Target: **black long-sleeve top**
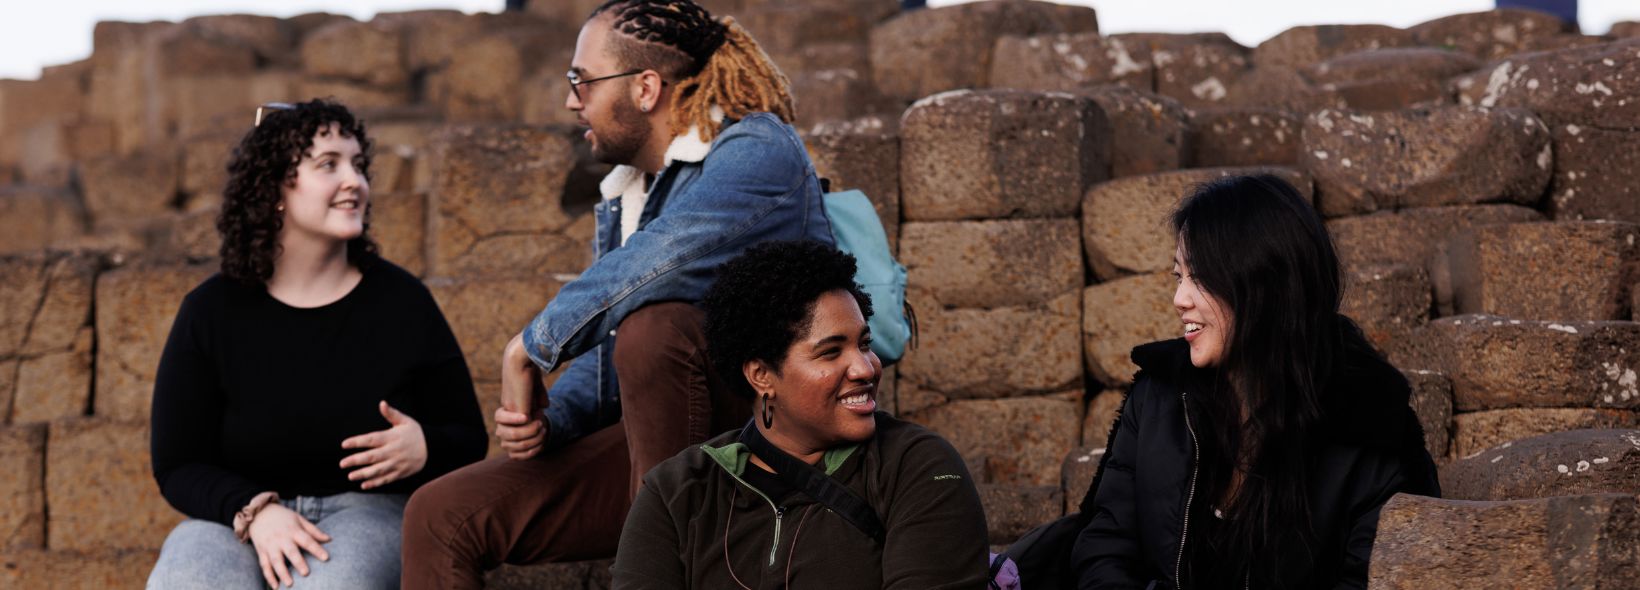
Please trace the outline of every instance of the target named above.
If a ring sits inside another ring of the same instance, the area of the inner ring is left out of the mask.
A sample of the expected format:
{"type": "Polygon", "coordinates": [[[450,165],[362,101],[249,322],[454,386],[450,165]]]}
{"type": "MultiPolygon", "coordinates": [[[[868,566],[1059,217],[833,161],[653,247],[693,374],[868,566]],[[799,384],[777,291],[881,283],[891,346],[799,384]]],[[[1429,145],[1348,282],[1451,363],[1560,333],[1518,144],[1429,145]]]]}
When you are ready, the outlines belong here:
{"type": "Polygon", "coordinates": [[[468,369],[456,340],[430,292],[415,277],[382,259],[367,265],[359,285],[340,300],[318,308],[293,308],[273,298],[264,288],[247,286],[216,274],[186,295],[176,316],[158,368],[152,408],[151,439],[152,467],[161,492],[170,504],[190,517],[231,525],[234,514],[260,492],[274,490],[283,497],[328,495],[360,489],[361,482],[349,481],[340,460],[363,449],[342,449],[342,440],[391,427],[377,408],[381,399],[418,421],[426,438],[427,463],[416,475],[369,491],[377,493],[410,493],[426,481],[484,457],[488,441],[468,369]]]}

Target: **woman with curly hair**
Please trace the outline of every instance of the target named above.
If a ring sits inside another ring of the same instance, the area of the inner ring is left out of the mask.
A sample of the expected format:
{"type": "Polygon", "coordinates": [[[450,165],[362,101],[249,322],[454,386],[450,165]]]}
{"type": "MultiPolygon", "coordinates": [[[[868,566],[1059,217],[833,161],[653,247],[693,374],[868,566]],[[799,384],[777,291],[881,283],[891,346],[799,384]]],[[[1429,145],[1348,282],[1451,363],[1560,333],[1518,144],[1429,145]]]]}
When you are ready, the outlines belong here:
{"type": "Polygon", "coordinates": [[[778,241],[755,246],[720,267],[718,279],[705,298],[708,350],[713,366],[738,394],[755,400],[756,416],[745,426],[683,451],[649,471],[628,515],[612,570],[616,589],[813,587],[817,588],[976,589],[986,585],[986,524],[983,509],[962,457],[940,435],[875,410],[882,364],[870,347],[871,300],[854,281],[855,259],[831,246],[812,241],[778,241]]]}
{"type": "Polygon", "coordinates": [[[147,585],[151,588],[396,588],[400,577],[400,530],[405,501],[420,484],[484,456],[487,440],[465,360],[431,293],[411,274],[380,258],[368,234],[370,143],[363,124],[340,104],[316,100],[295,105],[271,104],[234,151],[220,216],[221,270],[187,295],[178,311],[158,367],[152,411],[151,448],[153,470],[163,496],[189,518],[170,533],[147,585]]]}

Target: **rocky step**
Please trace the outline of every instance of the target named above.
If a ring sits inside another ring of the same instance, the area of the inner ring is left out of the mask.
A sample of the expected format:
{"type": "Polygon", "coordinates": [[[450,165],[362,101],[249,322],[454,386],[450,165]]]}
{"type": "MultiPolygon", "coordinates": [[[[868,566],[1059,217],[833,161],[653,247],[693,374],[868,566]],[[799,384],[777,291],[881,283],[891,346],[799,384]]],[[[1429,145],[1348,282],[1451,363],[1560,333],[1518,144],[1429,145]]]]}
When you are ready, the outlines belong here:
{"type": "Polygon", "coordinates": [[[1557,221],[1546,223],[1514,223],[1479,227],[1451,239],[1446,246],[1445,268],[1436,267],[1435,274],[1445,277],[1439,297],[1455,312],[1499,315],[1517,319],[1560,320],[1626,320],[1631,318],[1631,289],[1640,260],[1640,248],[1635,244],[1640,226],[1624,222],[1557,221]]]}
{"type": "Polygon", "coordinates": [[[905,111],[901,124],[901,173],[902,209],[905,221],[938,221],[1011,217],[1074,217],[1083,189],[1106,178],[1110,168],[1103,113],[1090,99],[1059,93],[1043,93],[1014,90],[956,90],[922,98],[905,111]]]}
{"type": "Polygon", "coordinates": [[[1462,500],[1515,500],[1556,496],[1608,493],[1640,494],[1640,430],[1624,429],[1587,429],[1553,433],[1508,442],[1444,466],[1440,472],[1443,498],[1462,500]]]}
{"type": "Polygon", "coordinates": [[[1369,589],[1428,589],[1501,587],[1539,589],[1560,588],[1619,589],[1640,586],[1640,501],[1631,494],[1597,494],[1510,501],[1479,501],[1447,500],[1400,494],[1392,498],[1382,509],[1371,559],[1369,589]]]}
{"type": "Polygon", "coordinates": [[[1375,210],[1500,202],[1530,205],[1540,200],[1553,163],[1548,128],[1529,111],[1518,109],[1483,110],[1472,107],[1444,107],[1435,109],[1382,112],[1324,110],[1310,114],[1304,123],[1301,166],[1315,178],[1318,210],[1328,217],[1369,213],[1375,210]]]}

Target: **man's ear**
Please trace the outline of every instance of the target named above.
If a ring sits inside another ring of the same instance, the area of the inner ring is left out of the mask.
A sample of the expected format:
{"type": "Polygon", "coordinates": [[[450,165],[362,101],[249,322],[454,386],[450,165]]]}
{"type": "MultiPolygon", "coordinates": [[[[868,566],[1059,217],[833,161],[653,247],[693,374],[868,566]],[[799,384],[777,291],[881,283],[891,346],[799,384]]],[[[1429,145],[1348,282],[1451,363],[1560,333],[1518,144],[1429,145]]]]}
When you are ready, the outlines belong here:
{"type": "Polygon", "coordinates": [[[744,362],[742,368],[744,377],[757,395],[773,392],[775,380],[778,375],[769,364],[761,360],[754,359],[744,362]]]}
{"type": "Polygon", "coordinates": [[[646,70],[635,76],[636,80],[634,87],[634,102],[642,112],[651,112],[659,107],[662,93],[664,86],[664,81],[658,73],[652,70],[646,70]]]}

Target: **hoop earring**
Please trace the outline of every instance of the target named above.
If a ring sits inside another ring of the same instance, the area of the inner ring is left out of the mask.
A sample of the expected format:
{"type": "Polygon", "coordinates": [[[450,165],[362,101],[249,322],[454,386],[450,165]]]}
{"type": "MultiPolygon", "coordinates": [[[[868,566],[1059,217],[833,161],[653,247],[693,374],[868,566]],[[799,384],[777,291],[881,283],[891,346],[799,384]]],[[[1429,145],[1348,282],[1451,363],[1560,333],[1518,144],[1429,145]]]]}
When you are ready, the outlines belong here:
{"type": "Polygon", "coordinates": [[[765,429],[772,428],[773,416],[773,412],[772,395],[765,393],[763,396],[763,402],[762,421],[765,429]]]}

